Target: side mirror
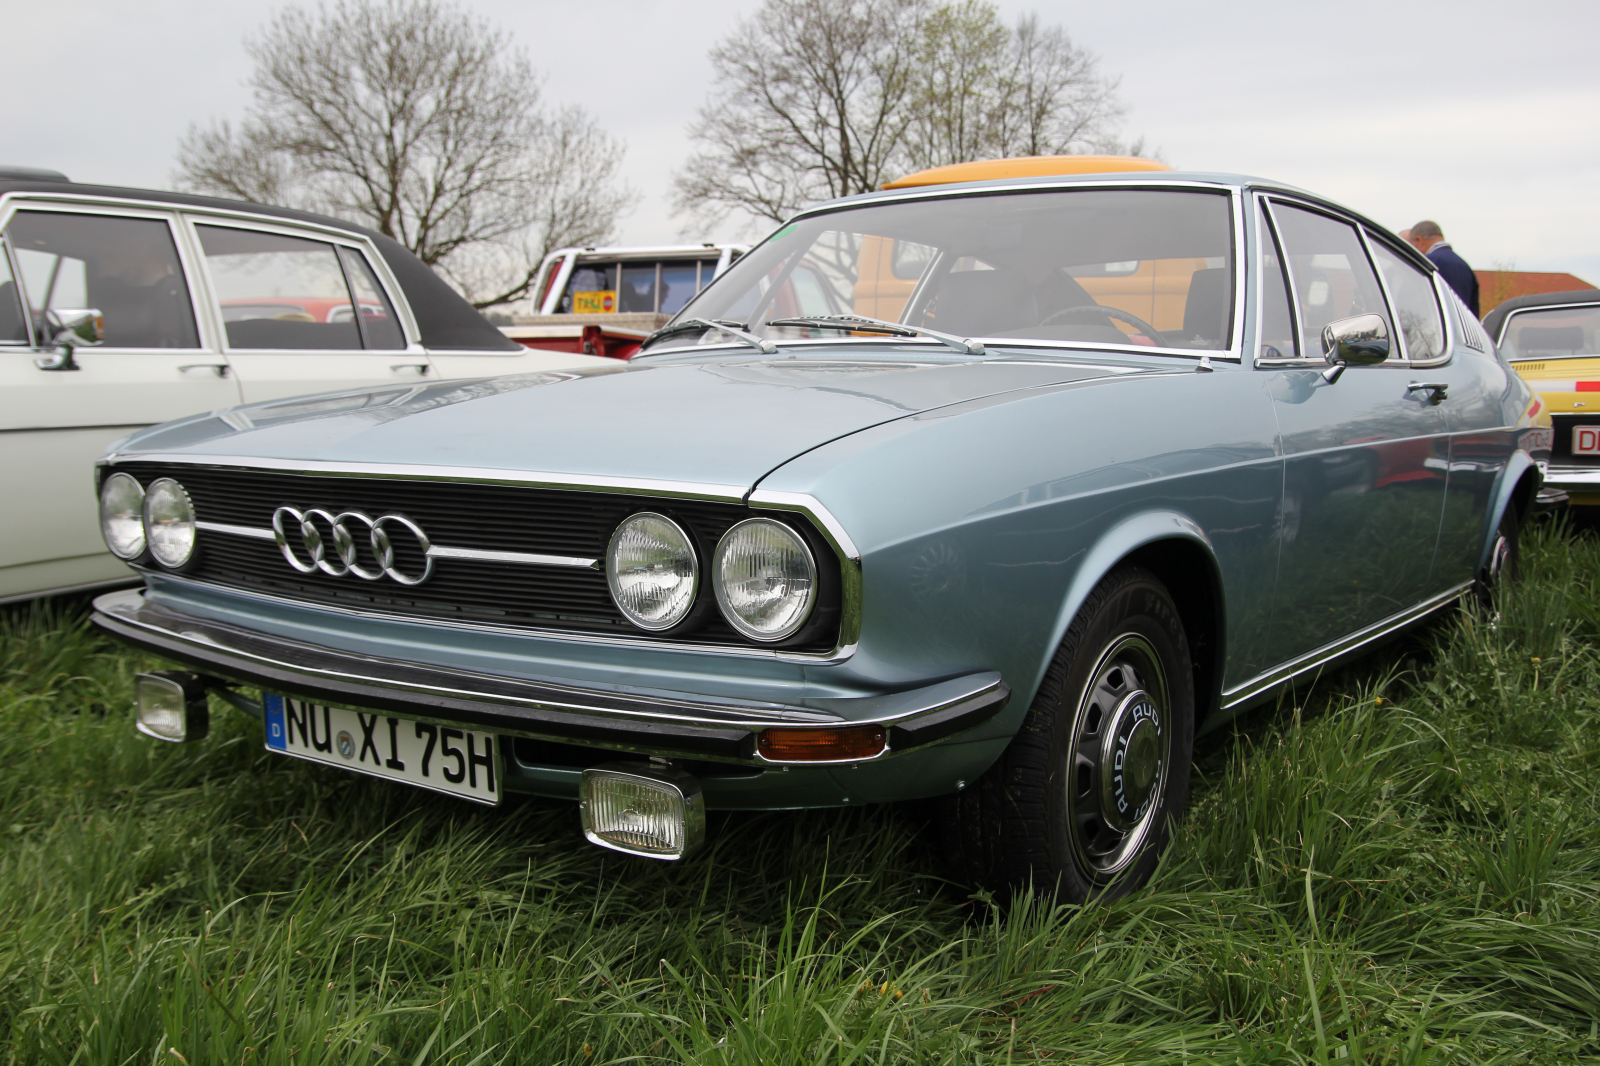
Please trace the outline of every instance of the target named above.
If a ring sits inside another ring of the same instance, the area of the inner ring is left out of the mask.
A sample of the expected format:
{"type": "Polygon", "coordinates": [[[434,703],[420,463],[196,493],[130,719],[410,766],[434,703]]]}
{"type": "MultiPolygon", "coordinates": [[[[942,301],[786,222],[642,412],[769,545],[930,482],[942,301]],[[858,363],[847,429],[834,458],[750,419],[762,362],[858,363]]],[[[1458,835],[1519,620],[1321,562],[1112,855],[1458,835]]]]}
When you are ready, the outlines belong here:
{"type": "Polygon", "coordinates": [[[45,327],[55,348],[52,354],[35,360],[35,365],[44,370],[71,371],[80,369],[73,358],[76,348],[99,345],[105,337],[103,316],[97,308],[52,309],[45,312],[45,327]]]}
{"type": "Polygon", "coordinates": [[[1347,365],[1365,366],[1378,364],[1386,360],[1390,353],[1389,331],[1386,321],[1378,314],[1366,314],[1332,322],[1325,326],[1321,336],[1325,360],[1331,365],[1322,375],[1329,383],[1336,382],[1347,365]]]}

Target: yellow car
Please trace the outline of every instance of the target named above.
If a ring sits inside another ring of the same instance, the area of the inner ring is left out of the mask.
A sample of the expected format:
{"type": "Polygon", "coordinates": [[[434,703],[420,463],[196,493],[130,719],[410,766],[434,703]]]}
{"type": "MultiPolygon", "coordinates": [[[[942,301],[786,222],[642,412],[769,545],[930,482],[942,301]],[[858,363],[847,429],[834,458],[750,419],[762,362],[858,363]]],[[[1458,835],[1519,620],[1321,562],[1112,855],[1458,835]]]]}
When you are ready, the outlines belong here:
{"type": "Polygon", "coordinates": [[[1564,490],[1573,504],[1600,506],[1600,288],[1519,297],[1500,304],[1484,319],[1484,327],[1514,370],[1532,386],[1551,415],[1554,437],[1545,490],[1564,490]]]}

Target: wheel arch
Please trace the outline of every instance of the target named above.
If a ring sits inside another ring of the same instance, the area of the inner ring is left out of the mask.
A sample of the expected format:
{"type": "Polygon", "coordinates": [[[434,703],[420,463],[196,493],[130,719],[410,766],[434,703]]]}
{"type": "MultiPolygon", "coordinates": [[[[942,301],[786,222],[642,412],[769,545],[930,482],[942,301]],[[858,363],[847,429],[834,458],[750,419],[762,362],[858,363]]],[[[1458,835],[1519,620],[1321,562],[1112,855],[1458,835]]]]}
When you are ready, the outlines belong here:
{"type": "Polygon", "coordinates": [[[1210,539],[1192,519],[1177,512],[1144,512],[1124,519],[1105,533],[1086,554],[1066,592],[1048,647],[1049,651],[1034,681],[1035,692],[1075,616],[1095,587],[1112,571],[1122,565],[1137,565],[1150,571],[1166,586],[1178,610],[1188,640],[1194,671],[1197,729],[1218,707],[1225,650],[1226,603],[1221,574],[1210,539]]]}
{"type": "Polygon", "coordinates": [[[1494,506],[1485,525],[1477,566],[1480,571],[1487,564],[1489,553],[1502,518],[1509,509],[1514,511],[1519,524],[1526,520],[1531,512],[1535,497],[1544,478],[1528,452],[1519,449],[1513,452],[1501,477],[1497,490],[1494,506]]]}

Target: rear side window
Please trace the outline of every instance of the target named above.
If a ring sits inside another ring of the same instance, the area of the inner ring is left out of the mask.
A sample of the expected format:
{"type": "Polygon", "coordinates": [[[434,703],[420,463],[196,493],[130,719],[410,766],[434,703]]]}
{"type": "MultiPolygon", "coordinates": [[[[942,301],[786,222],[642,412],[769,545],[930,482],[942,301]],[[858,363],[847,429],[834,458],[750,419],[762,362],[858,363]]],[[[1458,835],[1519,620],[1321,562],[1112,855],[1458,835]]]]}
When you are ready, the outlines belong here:
{"type": "Polygon", "coordinates": [[[198,224],[197,228],[231,348],[246,350],[323,350],[396,349],[405,347],[395,316],[363,257],[351,249],[337,248],[331,243],[272,233],[198,224]]]}
{"type": "Polygon", "coordinates": [[[1325,325],[1362,314],[1376,314],[1390,321],[1383,295],[1354,226],[1314,212],[1275,202],[1271,208],[1288,263],[1295,303],[1300,315],[1300,354],[1314,359],[1322,354],[1321,334],[1325,325]]]}
{"type": "Polygon", "coordinates": [[[1513,312],[1500,343],[1500,350],[1507,360],[1576,358],[1600,355],[1600,304],[1583,307],[1554,308],[1513,312]]]}
{"type": "Polygon", "coordinates": [[[46,311],[99,310],[104,320],[106,348],[179,349],[200,347],[189,291],[170,228],[165,220],[104,215],[24,210],[17,213],[7,226],[6,236],[15,252],[28,314],[34,318],[43,337],[46,311]]]}
{"type": "Polygon", "coordinates": [[[1414,361],[1426,361],[1441,358],[1445,353],[1444,327],[1435,289],[1431,278],[1374,239],[1371,243],[1374,257],[1388,287],[1404,340],[1407,358],[1414,361]]]}

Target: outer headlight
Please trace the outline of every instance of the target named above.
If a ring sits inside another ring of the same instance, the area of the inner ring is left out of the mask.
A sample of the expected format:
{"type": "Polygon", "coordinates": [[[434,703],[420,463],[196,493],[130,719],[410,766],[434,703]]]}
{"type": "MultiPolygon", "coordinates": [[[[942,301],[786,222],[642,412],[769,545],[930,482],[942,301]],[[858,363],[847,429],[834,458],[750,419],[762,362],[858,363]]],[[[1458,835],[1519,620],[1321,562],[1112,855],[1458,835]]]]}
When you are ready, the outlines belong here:
{"type": "Polygon", "coordinates": [[[106,478],[100,489],[100,520],[103,537],[109,549],[118,557],[130,561],[144,552],[146,542],[142,511],[145,494],[137,480],[127,473],[117,472],[106,478]]]}
{"type": "Polygon", "coordinates": [[[726,620],[741,633],[754,640],[769,642],[784,639],[799,630],[809,617],[816,601],[817,573],[813,557],[802,537],[782,523],[760,518],[746,520],[732,527],[719,542],[713,561],[713,586],[718,604],[726,620]]]}
{"type": "Polygon", "coordinates": [[[606,564],[608,582],[614,603],[633,624],[645,630],[664,630],[682,621],[692,608],[698,581],[698,562],[690,538],[674,521],[658,513],[642,512],[630,516],[618,526],[609,543],[606,564]]]}
{"type": "Polygon", "coordinates": [[[196,538],[195,514],[191,499],[181,484],[171,478],[160,478],[152,483],[146,491],[143,507],[144,531],[151,553],[162,565],[172,568],[180,567],[190,559],[194,550],[196,538]]]}

